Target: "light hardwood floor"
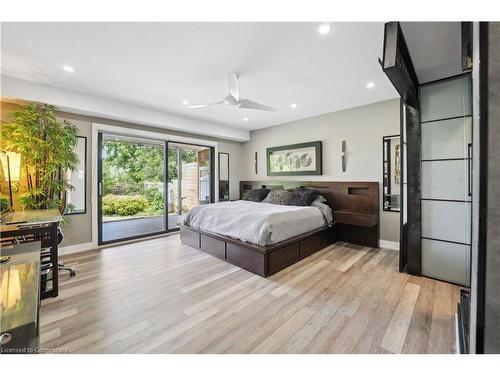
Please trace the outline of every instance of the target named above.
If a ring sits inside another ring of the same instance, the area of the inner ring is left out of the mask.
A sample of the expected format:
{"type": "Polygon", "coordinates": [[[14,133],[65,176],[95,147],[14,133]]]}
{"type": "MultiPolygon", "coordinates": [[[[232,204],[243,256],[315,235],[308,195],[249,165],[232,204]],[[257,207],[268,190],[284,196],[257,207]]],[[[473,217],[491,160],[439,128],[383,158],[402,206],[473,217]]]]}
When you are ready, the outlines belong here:
{"type": "Polygon", "coordinates": [[[45,352],[107,353],[450,353],[455,349],[454,315],[460,287],[430,279],[410,276],[397,271],[398,251],[366,248],[344,243],[337,243],[266,279],[182,244],[176,235],[65,257],[64,262],[79,269],[77,278],[62,278],[59,298],[42,301],[41,315],[42,347],[45,352]]]}

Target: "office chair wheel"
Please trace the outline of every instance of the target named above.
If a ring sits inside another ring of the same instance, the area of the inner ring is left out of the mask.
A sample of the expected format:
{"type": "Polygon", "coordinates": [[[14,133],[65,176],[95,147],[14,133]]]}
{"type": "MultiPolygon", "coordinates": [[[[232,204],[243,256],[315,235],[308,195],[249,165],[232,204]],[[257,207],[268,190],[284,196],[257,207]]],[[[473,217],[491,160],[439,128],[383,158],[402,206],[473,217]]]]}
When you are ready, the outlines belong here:
{"type": "Polygon", "coordinates": [[[76,275],[76,270],[73,268],[65,266],[64,263],[60,262],[58,264],[58,270],[61,271],[68,271],[69,273],[70,278],[75,277],[76,275]]]}
{"type": "Polygon", "coordinates": [[[73,269],[69,267],[59,267],[60,272],[61,270],[68,271],[69,273],[69,277],[71,278],[76,276],[76,271],[73,269]]]}

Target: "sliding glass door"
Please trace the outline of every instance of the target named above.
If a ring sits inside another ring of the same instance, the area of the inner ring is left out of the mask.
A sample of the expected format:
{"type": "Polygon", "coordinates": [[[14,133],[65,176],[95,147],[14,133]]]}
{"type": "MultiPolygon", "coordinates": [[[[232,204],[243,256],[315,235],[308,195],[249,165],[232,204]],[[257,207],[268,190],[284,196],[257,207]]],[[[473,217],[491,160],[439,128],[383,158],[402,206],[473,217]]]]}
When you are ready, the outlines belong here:
{"type": "Polygon", "coordinates": [[[98,165],[99,183],[98,187],[99,195],[99,243],[102,244],[141,237],[148,235],[164,233],[167,229],[165,206],[166,157],[166,142],[111,134],[99,134],[99,161],[98,165]]]}
{"type": "Polygon", "coordinates": [[[98,230],[99,244],[103,244],[132,239],[178,230],[179,226],[188,210],[198,205],[214,202],[214,151],[212,147],[139,138],[127,135],[99,133],[98,142],[98,230]]]}
{"type": "Polygon", "coordinates": [[[170,230],[177,229],[179,223],[181,223],[186,213],[192,208],[199,205],[213,202],[214,187],[213,172],[213,149],[209,147],[182,143],[168,142],[168,222],[168,226],[170,230]]]}

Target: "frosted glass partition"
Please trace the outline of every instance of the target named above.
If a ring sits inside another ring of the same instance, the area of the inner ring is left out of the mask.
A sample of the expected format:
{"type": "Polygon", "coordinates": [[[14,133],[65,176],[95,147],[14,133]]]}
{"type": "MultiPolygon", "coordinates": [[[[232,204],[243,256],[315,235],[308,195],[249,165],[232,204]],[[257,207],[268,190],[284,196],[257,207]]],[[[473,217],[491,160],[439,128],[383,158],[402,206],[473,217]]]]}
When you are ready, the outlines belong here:
{"type": "Polygon", "coordinates": [[[443,161],[431,163],[427,162],[423,162],[421,168],[421,196],[425,199],[435,199],[469,201],[467,181],[466,182],[468,164],[467,160],[443,160],[443,161]]]}
{"type": "Polygon", "coordinates": [[[469,278],[470,246],[458,244],[453,244],[437,241],[422,239],[422,265],[426,272],[426,276],[437,278],[460,284],[465,284],[469,278]],[[444,262],[447,267],[441,267],[444,262]]]}
{"type": "Polygon", "coordinates": [[[470,75],[465,75],[458,78],[440,81],[436,83],[422,86],[420,90],[420,100],[421,122],[424,122],[460,116],[469,116],[472,114],[471,93],[471,80],[470,75]]]}
{"type": "Polygon", "coordinates": [[[421,217],[422,237],[445,241],[450,241],[467,244],[470,244],[470,203],[427,200],[423,199],[421,205],[421,217]]]}
{"type": "Polygon", "coordinates": [[[422,160],[456,158],[467,158],[467,146],[471,141],[471,124],[472,122],[470,117],[424,123],[422,123],[421,128],[422,160]]]}
{"type": "Polygon", "coordinates": [[[469,284],[471,222],[470,158],[472,153],[471,142],[471,83],[470,74],[420,86],[421,132],[421,219],[422,241],[422,275],[465,285],[469,284]]]}

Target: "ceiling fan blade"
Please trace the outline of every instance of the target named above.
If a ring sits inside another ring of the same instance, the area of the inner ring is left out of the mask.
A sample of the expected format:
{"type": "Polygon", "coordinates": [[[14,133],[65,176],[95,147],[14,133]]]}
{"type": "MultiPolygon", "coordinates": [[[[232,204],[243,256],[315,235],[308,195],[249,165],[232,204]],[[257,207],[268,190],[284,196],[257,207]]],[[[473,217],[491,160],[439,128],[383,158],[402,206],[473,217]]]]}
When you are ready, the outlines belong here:
{"type": "Polygon", "coordinates": [[[240,108],[252,109],[259,110],[272,111],[276,111],[276,108],[270,107],[253,101],[246,99],[244,99],[240,101],[239,109],[240,108]]]}
{"type": "Polygon", "coordinates": [[[239,101],[239,91],[238,78],[237,74],[233,73],[227,73],[226,75],[226,79],[227,93],[236,99],[236,101],[239,101]]]}
{"type": "Polygon", "coordinates": [[[221,101],[218,102],[205,104],[195,105],[191,105],[187,107],[190,109],[194,109],[201,108],[214,105],[219,105],[224,103],[221,101]]]}

